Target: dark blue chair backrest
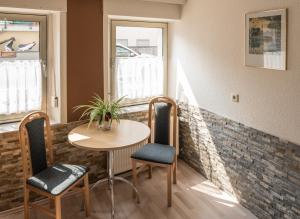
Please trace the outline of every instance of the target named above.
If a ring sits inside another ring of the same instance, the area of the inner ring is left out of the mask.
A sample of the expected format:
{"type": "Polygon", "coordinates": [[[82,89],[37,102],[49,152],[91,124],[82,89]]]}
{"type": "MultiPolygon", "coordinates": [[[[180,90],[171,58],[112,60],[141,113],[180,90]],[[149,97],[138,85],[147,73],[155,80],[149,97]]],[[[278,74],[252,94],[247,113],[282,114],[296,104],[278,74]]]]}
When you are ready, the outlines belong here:
{"type": "Polygon", "coordinates": [[[47,168],[46,148],[45,145],[44,126],[44,122],[45,122],[44,118],[38,118],[26,124],[26,129],[27,129],[29,145],[31,160],[32,174],[34,175],[38,173],[47,168]]]}
{"type": "Polygon", "coordinates": [[[154,103],[155,121],[155,128],[154,139],[154,143],[169,145],[171,143],[169,142],[170,136],[170,114],[172,106],[171,104],[165,103],[156,103],[155,105],[154,103]]]}

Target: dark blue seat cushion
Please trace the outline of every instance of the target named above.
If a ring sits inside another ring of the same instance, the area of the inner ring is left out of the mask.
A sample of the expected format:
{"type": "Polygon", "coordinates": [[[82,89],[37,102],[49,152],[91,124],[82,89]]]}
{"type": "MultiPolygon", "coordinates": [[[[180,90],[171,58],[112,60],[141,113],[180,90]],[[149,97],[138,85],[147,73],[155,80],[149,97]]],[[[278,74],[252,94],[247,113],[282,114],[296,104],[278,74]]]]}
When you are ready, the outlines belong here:
{"type": "Polygon", "coordinates": [[[73,184],[78,181],[80,177],[81,177],[87,172],[87,168],[85,166],[77,165],[62,164],[58,164],[47,168],[35,175],[29,178],[27,181],[28,184],[35,187],[45,191],[53,195],[58,195],[68,188],[73,184]]]}
{"type": "Polygon", "coordinates": [[[158,143],[154,143],[150,144],[147,144],[142,147],[133,154],[132,153],[131,158],[153,162],[157,163],[166,164],[171,164],[173,163],[176,151],[175,148],[169,145],[157,144],[158,143]]]}

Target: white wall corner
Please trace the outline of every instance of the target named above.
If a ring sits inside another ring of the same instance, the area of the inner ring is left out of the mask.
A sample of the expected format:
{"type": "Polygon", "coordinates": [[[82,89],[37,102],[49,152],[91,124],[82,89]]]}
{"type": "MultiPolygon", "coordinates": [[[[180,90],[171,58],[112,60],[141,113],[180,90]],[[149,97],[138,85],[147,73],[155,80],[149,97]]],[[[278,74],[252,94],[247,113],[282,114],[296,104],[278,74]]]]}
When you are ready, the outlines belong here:
{"type": "Polygon", "coordinates": [[[55,12],[48,15],[48,54],[47,60],[48,64],[47,72],[48,70],[47,85],[47,111],[52,121],[56,123],[66,122],[66,107],[67,100],[66,98],[67,86],[66,59],[66,12],[55,12]],[[56,107],[54,103],[54,98],[58,98],[58,104],[56,107]]]}

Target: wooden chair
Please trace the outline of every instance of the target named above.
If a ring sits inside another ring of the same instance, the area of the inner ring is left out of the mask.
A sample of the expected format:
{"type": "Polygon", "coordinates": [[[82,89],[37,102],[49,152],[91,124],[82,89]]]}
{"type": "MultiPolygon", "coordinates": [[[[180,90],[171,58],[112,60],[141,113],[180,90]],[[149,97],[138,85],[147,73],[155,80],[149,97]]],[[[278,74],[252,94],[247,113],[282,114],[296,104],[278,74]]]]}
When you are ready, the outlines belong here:
{"type": "Polygon", "coordinates": [[[172,172],[173,174],[173,183],[176,184],[177,158],[177,107],[175,102],[171,98],[165,97],[156,97],[150,101],[149,108],[149,115],[148,124],[151,130],[151,135],[149,139],[149,143],[142,147],[131,156],[132,161],[133,183],[136,187],[137,183],[137,170],[136,172],[137,163],[141,163],[145,166],[149,166],[149,178],[153,177],[152,176],[152,166],[156,166],[165,167],[167,170],[167,199],[168,207],[171,207],[172,199],[172,172]],[[171,117],[173,121],[172,124],[172,145],[170,145],[170,137],[171,117]],[[153,115],[154,117],[154,123],[153,120],[153,115]],[[154,129],[152,128],[154,125],[154,129]]]}
{"type": "Polygon", "coordinates": [[[87,168],[79,165],[57,164],[53,164],[53,155],[50,125],[48,116],[42,112],[33,112],[25,117],[21,122],[19,129],[19,136],[21,148],[24,178],[24,218],[29,219],[29,206],[40,210],[57,219],[61,219],[61,197],[71,189],[75,189],[76,186],[81,186],[81,182],[83,185],[81,189],[85,198],[85,210],[86,216],[90,215],[89,185],[87,168]],[[50,208],[55,204],[55,214],[50,209],[36,204],[29,201],[30,191],[49,198],[50,208]],[[49,159],[47,164],[47,151],[49,159]]]}

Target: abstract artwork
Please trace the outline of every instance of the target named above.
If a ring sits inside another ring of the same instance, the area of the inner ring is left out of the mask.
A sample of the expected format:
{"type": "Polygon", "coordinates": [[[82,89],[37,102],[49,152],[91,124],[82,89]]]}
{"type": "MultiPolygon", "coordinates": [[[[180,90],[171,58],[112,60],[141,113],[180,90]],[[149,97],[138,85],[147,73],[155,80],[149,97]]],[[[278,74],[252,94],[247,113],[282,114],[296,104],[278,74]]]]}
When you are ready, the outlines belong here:
{"type": "Polygon", "coordinates": [[[259,67],[264,68],[280,70],[286,70],[286,9],[279,9],[281,10],[263,11],[264,12],[250,13],[246,14],[246,49],[245,62],[247,66],[259,67]]]}

